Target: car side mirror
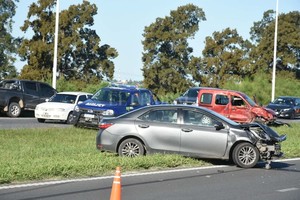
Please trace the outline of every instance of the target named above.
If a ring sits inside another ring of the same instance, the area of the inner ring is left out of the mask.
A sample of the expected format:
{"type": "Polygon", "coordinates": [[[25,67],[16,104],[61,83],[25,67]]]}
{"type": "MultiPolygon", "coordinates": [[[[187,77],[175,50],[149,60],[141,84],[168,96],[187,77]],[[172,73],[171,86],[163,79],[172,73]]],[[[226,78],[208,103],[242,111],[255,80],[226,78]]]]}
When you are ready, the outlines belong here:
{"type": "Polygon", "coordinates": [[[224,123],[219,122],[218,120],[216,123],[215,121],[214,128],[215,126],[216,130],[220,130],[225,128],[223,124],[224,123]]]}

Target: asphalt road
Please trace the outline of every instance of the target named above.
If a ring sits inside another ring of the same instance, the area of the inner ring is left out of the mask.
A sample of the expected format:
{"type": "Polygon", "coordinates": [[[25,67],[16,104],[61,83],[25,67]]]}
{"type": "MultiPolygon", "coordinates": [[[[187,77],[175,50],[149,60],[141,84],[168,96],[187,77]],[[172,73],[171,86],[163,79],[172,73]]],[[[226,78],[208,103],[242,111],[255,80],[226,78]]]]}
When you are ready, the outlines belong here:
{"type": "MultiPolygon", "coordinates": [[[[44,123],[39,123],[34,117],[34,113],[28,111],[20,117],[16,118],[10,118],[3,115],[0,115],[0,130],[3,129],[13,129],[32,128],[52,127],[60,127],[60,128],[72,126],[73,125],[66,124],[59,121],[54,121],[46,120],[46,122],[44,123]]],[[[292,120],[290,119],[278,119],[278,120],[283,122],[288,123],[300,122],[300,118],[297,118],[292,120]]]]}
{"type": "MultiPolygon", "coordinates": [[[[295,159],[291,160],[282,160],[273,162],[272,169],[268,170],[264,169],[261,163],[256,168],[248,169],[243,169],[233,166],[217,165],[207,168],[179,169],[167,171],[161,171],[130,174],[122,173],[121,169],[122,200],[128,200],[186,200],[268,200],[299,200],[300,196],[300,159],[295,159]]],[[[97,177],[88,179],[84,179],[50,182],[46,182],[24,185],[19,185],[0,187],[0,200],[83,200],[108,200],[110,197],[113,176],[108,177],[97,177]]]]}
{"type": "Polygon", "coordinates": [[[60,127],[60,128],[72,126],[73,125],[63,123],[63,122],[58,121],[54,121],[46,120],[46,122],[44,123],[39,123],[35,117],[34,119],[34,115],[33,112],[26,112],[25,114],[20,117],[16,118],[12,118],[4,116],[5,115],[0,115],[0,130],[3,129],[14,129],[33,128],[53,127],[60,127]]]}

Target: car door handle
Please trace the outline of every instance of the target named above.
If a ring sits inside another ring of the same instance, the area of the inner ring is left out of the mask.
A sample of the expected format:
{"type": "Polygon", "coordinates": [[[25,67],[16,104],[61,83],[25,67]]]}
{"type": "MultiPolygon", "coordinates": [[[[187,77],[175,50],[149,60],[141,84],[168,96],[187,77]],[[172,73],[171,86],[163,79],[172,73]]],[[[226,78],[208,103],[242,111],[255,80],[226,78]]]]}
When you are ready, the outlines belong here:
{"type": "Polygon", "coordinates": [[[192,132],[193,130],[194,129],[185,128],[181,130],[184,132],[192,132]]]}
{"type": "Polygon", "coordinates": [[[137,125],[141,128],[148,128],[150,126],[146,124],[139,124],[141,125],[137,125]]]}

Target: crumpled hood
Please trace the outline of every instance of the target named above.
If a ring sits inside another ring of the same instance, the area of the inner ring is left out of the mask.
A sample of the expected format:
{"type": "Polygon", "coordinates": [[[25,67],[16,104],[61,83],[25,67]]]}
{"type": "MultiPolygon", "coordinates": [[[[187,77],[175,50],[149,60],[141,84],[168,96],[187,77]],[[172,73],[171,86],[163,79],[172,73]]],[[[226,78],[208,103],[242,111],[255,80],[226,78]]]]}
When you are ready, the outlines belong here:
{"type": "Polygon", "coordinates": [[[258,127],[258,126],[262,128],[267,135],[274,141],[278,142],[282,142],[282,141],[286,140],[286,135],[280,135],[275,131],[268,126],[260,123],[253,123],[249,124],[241,124],[240,126],[243,128],[250,129],[252,127],[258,127]]]}

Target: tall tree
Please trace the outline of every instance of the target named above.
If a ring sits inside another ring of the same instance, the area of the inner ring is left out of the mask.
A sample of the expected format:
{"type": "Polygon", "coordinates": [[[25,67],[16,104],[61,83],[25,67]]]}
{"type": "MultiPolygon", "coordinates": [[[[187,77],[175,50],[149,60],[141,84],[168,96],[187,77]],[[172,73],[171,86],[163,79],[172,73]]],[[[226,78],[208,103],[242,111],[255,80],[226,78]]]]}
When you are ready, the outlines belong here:
{"type": "Polygon", "coordinates": [[[17,0],[0,0],[0,54],[0,80],[3,79],[7,78],[16,77],[17,73],[16,69],[13,64],[15,60],[13,54],[15,54],[17,50],[16,49],[16,41],[17,41],[11,34],[13,21],[12,19],[15,14],[16,8],[16,4],[14,3],[19,1],[17,0]]]}
{"type": "Polygon", "coordinates": [[[192,4],[189,4],[184,6],[178,7],[178,9],[170,12],[170,16],[163,18],[157,18],[156,21],[144,29],[144,39],[142,42],[144,49],[142,60],[143,62],[143,67],[144,85],[158,94],[175,93],[181,92],[194,83],[191,75],[196,68],[189,65],[192,57],[191,54],[193,50],[188,43],[188,39],[192,39],[199,28],[199,23],[201,20],[205,20],[205,14],[202,9],[192,4]]]}
{"type": "MultiPolygon", "coordinates": [[[[110,60],[118,56],[117,50],[106,44],[100,47],[100,39],[95,30],[89,29],[94,23],[93,16],[97,14],[97,8],[95,4],[91,4],[87,1],[83,1],[82,4],[72,5],[66,10],[60,12],[58,44],[58,63],[57,61],[59,75],[67,79],[77,79],[91,82],[95,80],[112,79],[114,71],[114,63],[110,60]]],[[[27,31],[30,27],[33,32],[32,39],[24,39],[19,51],[23,60],[27,60],[27,64],[22,70],[21,76],[26,78],[44,80],[50,78],[53,64],[54,31],[55,27],[55,14],[53,11],[56,1],[54,0],[38,0],[38,2],[31,4],[27,18],[22,27],[22,31],[27,31]]]]}
{"type": "MultiPolygon", "coordinates": [[[[294,11],[284,14],[280,14],[278,17],[277,45],[277,61],[276,68],[279,70],[292,70],[299,66],[300,60],[300,11],[294,11]]],[[[256,46],[251,53],[252,58],[254,67],[263,70],[268,70],[273,66],[274,48],[275,19],[275,12],[271,10],[267,10],[263,15],[263,19],[261,21],[255,22],[250,32],[251,36],[251,39],[255,42],[256,46]]]]}
{"type": "Polygon", "coordinates": [[[222,86],[226,80],[231,79],[238,81],[242,78],[255,72],[250,66],[248,57],[249,55],[248,53],[252,46],[249,41],[245,40],[239,35],[235,29],[228,28],[220,32],[214,32],[212,37],[206,37],[206,44],[204,49],[202,52],[204,57],[203,60],[203,65],[201,70],[206,73],[203,85],[218,87],[222,86]]]}

